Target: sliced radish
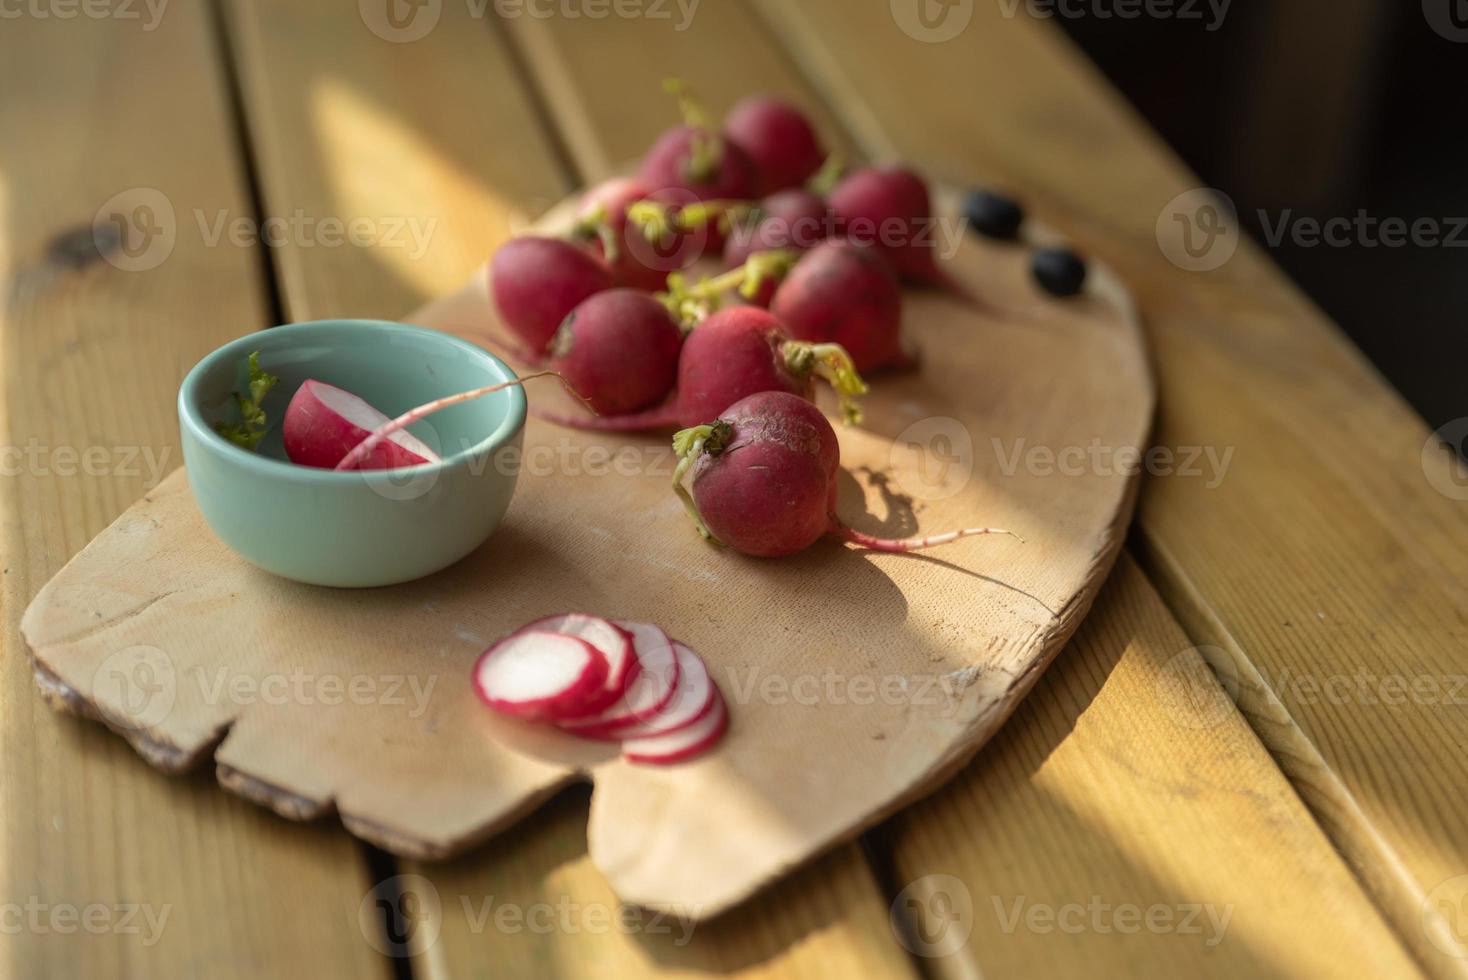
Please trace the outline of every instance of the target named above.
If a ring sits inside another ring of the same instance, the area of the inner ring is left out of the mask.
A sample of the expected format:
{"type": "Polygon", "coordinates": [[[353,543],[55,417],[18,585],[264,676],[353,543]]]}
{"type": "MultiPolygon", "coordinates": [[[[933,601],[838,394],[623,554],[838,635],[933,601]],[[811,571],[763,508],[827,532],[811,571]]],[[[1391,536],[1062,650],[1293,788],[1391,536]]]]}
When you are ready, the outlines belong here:
{"type": "Polygon", "coordinates": [[[624,695],[635,676],[638,663],[632,635],[609,620],[587,614],[571,613],[545,617],[523,627],[521,631],[548,631],[579,638],[597,649],[607,661],[608,669],[602,692],[585,703],[583,714],[590,715],[597,714],[620,699],[624,695]]]}
{"type": "Polygon", "coordinates": [[[680,670],[673,644],[662,629],[652,624],[627,621],[615,621],[617,625],[632,635],[639,669],[631,684],[620,700],[597,715],[560,722],[559,727],[576,734],[608,735],[622,728],[650,718],[660,712],[676,694],[680,670]]]}
{"type": "Polygon", "coordinates": [[[673,643],[679,671],[679,679],[676,693],[656,715],[635,724],[606,732],[594,731],[577,733],[587,737],[610,740],[621,739],[639,739],[673,732],[692,725],[709,713],[718,698],[717,689],[702,660],[682,643],[673,643]]]}
{"type": "Polygon", "coordinates": [[[688,760],[712,748],[722,737],[728,727],[728,712],[721,696],[716,694],[710,709],[705,715],[689,725],[672,732],[627,740],[623,743],[622,756],[629,761],[666,765],[688,760]]]}
{"type": "Polygon", "coordinates": [[[518,632],[498,642],[483,653],[474,667],[473,676],[477,692],[489,706],[504,713],[527,719],[557,719],[585,712],[588,701],[600,696],[604,689],[608,668],[607,660],[595,646],[576,637],[554,632],[530,630],[518,632]]]}
{"type": "MultiPolygon", "coordinates": [[[[300,465],[332,469],[357,445],[378,428],[390,421],[389,417],[356,395],[321,381],[307,380],[299,388],[289,404],[283,418],[282,433],[285,450],[291,461],[300,465]]],[[[364,470],[392,468],[440,461],[440,456],[407,430],[398,430],[379,443],[356,468],[364,470]]]]}

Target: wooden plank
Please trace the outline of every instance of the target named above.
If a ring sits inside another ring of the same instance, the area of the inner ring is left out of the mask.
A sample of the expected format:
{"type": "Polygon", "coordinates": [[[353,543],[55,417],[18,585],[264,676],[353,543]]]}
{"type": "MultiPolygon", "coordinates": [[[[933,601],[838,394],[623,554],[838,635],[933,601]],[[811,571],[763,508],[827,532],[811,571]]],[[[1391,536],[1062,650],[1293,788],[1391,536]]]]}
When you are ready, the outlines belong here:
{"type": "Polygon", "coordinates": [[[1222,481],[1180,475],[1148,481],[1139,520],[1146,564],[1195,641],[1211,644],[1216,668],[1238,682],[1241,706],[1398,930],[1433,974],[1460,976],[1468,972],[1468,918],[1450,913],[1468,879],[1468,813],[1460,803],[1468,779],[1468,714],[1462,707],[1468,567],[1468,520],[1447,454],[1430,441],[1424,424],[1256,248],[1244,243],[1222,266],[1206,273],[1184,271],[1163,258],[1176,196],[1199,185],[1057,32],[979,3],[959,39],[929,44],[898,31],[885,9],[808,0],[799,4],[759,4],[784,37],[798,36],[797,57],[870,149],[914,156],[944,174],[1019,189],[1044,214],[1117,266],[1139,294],[1157,354],[1162,392],[1158,444],[1235,453],[1222,481]],[[973,94],[973,98],[912,99],[912,91],[973,94]]]}
{"type": "Polygon", "coordinates": [[[708,922],[692,923],[620,907],[586,852],[586,793],[580,792],[561,798],[493,843],[481,857],[433,869],[432,877],[442,911],[442,929],[437,948],[426,957],[430,977],[471,975],[470,966],[493,958],[495,976],[571,980],[613,977],[701,977],[713,974],[754,978],[912,977],[911,965],[888,926],[886,902],[877,900],[876,884],[857,847],[844,847],[799,872],[764,895],[708,922]]]}
{"type": "Polygon", "coordinates": [[[670,76],[686,80],[715,119],[745,95],[757,91],[781,95],[808,111],[830,148],[850,158],[855,148],[820,99],[768,37],[760,24],[734,3],[698,4],[690,19],[611,16],[604,19],[515,16],[505,21],[580,173],[590,184],[636,161],[660,132],[679,122],[676,104],[662,92],[662,81],[670,76]]]}
{"type": "Polygon", "coordinates": [[[1043,975],[1048,976],[1352,977],[1418,975],[1415,965],[1132,560],[1124,555],[1081,631],[993,743],[946,790],[894,818],[876,840],[891,862],[894,883],[920,902],[918,918],[935,944],[942,943],[939,893],[964,896],[957,906],[972,912],[952,928],[973,927],[963,950],[933,960],[938,977],[1043,975]]]}
{"type": "MultiPolygon", "coordinates": [[[[354,213],[371,217],[397,210],[456,217],[481,207],[478,217],[457,222],[453,248],[434,254],[432,275],[460,284],[521,221],[570,188],[552,143],[537,123],[522,79],[514,74],[504,39],[494,27],[473,21],[469,8],[445,3],[438,26],[418,41],[393,45],[362,31],[350,8],[319,8],[275,0],[231,6],[231,37],[244,81],[252,133],[261,147],[313,147],[312,153],[289,161],[267,150],[260,157],[266,211],[280,215],[298,208],[339,215],[338,187],[357,187],[354,213]],[[370,155],[350,153],[352,120],[304,109],[295,85],[282,84],[273,74],[283,62],[306,61],[301,51],[310,51],[320,72],[350,90],[371,91],[379,131],[399,126],[387,169],[370,155]],[[433,179],[443,162],[439,141],[455,146],[454,170],[464,181],[433,179]],[[330,35],[330,46],[300,47],[330,35]],[[484,134],[471,143],[466,127],[484,134]]],[[[882,926],[887,909],[854,846],[831,855],[773,893],[769,902],[700,927],[697,940],[679,945],[680,930],[652,935],[649,921],[638,931],[596,931],[604,910],[616,911],[608,889],[586,858],[586,801],[573,794],[470,857],[446,866],[403,862],[416,894],[429,882],[442,910],[414,970],[423,976],[498,975],[676,975],[722,969],[764,976],[817,976],[831,962],[876,975],[910,976],[906,956],[882,926]],[[502,905],[536,917],[546,904],[588,910],[572,927],[539,932],[496,925],[492,913],[502,905]]],[[[396,315],[422,300],[427,279],[385,276],[378,256],[345,248],[334,254],[289,245],[279,251],[287,307],[295,318],[343,314],[396,315]]]]}
{"type": "MultiPolygon", "coordinates": [[[[295,222],[272,251],[282,285],[282,301],[290,321],[335,317],[394,318],[460,286],[497,243],[560,200],[570,182],[515,74],[508,50],[470,4],[446,3],[429,33],[416,40],[392,41],[376,34],[353,6],[231,2],[226,7],[248,111],[248,130],[256,151],[265,209],[279,222],[295,222]],[[357,227],[356,239],[329,237],[332,229],[357,227]]],[[[372,25],[389,38],[399,36],[381,24],[372,25]]]]}
{"type": "Polygon", "coordinates": [[[355,922],[369,879],[361,851],[341,832],[293,827],[217,790],[211,779],[169,779],[151,770],[113,734],[52,712],[38,697],[16,625],[29,598],[81,546],[179,462],[173,398],[185,369],[217,343],[266,321],[260,255],[252,248],[207,247],[195,217],[251,215],[211,25],[199,4],[170,7],[156,19],[139,4],[136,18],[24,14],[6,19],[0,42],[0,128],[13,137],[0,144],[0,266],[7,297],[0,315],[0,439],[7,467],[0,485],[0,541],[5,649],[0,674],[0,972],[18,977],[201,976],[388,976],[387,963],[371,949],[355,922]]]}

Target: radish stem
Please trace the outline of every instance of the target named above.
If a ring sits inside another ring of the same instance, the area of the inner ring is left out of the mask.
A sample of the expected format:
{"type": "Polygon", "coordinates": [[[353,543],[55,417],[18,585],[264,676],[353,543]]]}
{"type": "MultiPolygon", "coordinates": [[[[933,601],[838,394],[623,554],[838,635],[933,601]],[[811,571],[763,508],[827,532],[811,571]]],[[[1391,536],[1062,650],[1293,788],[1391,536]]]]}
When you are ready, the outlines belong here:
{"type": "Polygon", "coordinates": [[[673,475],[673,487],[702,537],[716,543],[720,543],[708,529],[684,483],[684,476],[702,454],[717,455],[722,452],[732,432],[732,428],[726,421],[718,421],[681,430],[673,436],[673,449],[680,458],[673,475]]]}
{"type": "Polygon", "coordinates": [[[780,346],[788,368],[797,375],[815,374],[828,382],[837,393],[844,423],[851,425],[861,424],[863,416],[856,398],[867,393],[869,388],[856,370],[849,353],[837,343],[815,344],[802,341],[786,341],[780,346]]]}

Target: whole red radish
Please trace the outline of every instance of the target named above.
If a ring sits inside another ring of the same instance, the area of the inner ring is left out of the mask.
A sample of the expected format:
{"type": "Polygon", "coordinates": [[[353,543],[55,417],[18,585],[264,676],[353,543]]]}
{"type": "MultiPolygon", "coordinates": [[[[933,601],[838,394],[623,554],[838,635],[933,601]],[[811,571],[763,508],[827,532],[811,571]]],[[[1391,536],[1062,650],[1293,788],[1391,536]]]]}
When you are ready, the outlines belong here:
{"type": "Polygon", "coordinates": [[[842,238],[824,242],[804,255],[778,287],[770,304],[771,313],[784,325],[792,338],[814,342],[839,344],[849,352],[858,371],[865,373],[884,366],[906,363],[908,359],[899,346],[902,298],[899,283],[884,258],[875,249],[842,238]]]}
{"type": "Polygon", "coordinates": [[[701,200],[726,199],[748,199],[755,196],[758,184],[758,175],[754,164],[740,147],[711,130],[700,126],[683,125],[668,131],[658,139],[641,164],[637,175],[646,183],[656,188],[678,188],[688,191],[701,200]]]}
{"type": "Polygon", "coordinates": [[[725,117],[722,129],[728,139],[743,149],[754,163],[760,177],[759,194],[768,194],[803,184],[820,169],[826,155],[809,120],[800,110],[786,102],[770,97],[758,96],[743,100],[725,117]]]}
{"type": "Polygon", "coordinates": [[[550,345],[550,366],[596,411],[609,416],[641,410],[663,401],[674,387],[683,335],[668,308],[648,293],[620,287],[591,296],[569,313],[550,345]]]}
{"type": "Polygon", "coordinates": [[[531,357],[536,358],[543,354],[567,314],[585,299],[614,286],[612,273],[600,259],[569,241],[535,236],[515,238],[500,247],[491,261],[489,271],[491,296],[503,323],[524,346],[531,357]]]}
{"type": "Polygon", "coordinates": [[[726,267],[732,268],[745,262],[750,256],[759,252],[780,249],[803,251],[811,248],[828,238],[833,228],[833,219],[827,206],[819,196],[802,189],[780,191],[762,200],[748,220],[739,222],[734,225],[724,245],[723,258],[726,267]]]}
{"type": "Polygon", "coordinates": [[[898,167],[867,167],[852,172],[831,191],[828,201],[837,219],[840,232],[848,238],[879,248],[901,279],[946,286],[951,285],[936,266],[934,220],[927,186],[919,176],[910,170],[898,167]]]}
{"type": "Polygon", "coordinates": [[[670,269],[664,261],[647,262],[645,240],[640,229],[628,221],[629,209],[635,204],[652,198],[652,189],[637,179],[628,177],[608,180],[590,189],[582,198],[573,235],[587,242],[590,249],[603,259],[611,271],[616,285],[652,292],[663,290],[670,269]]]}
{"type": "Polygon", "coordinates": [[[575,428],[624,431],[687,426],[715,417],[737,401],[758,392],[779,391],[807,399],[813,396],[813,378],[819,374],[836,388],[848,418],[860,419],[853,399],[867,388],[850,364],[849,356],[838,345],[816,345],[789,339],[779,322],[766,311],[750,306],[735,306],[716,312],[694,328],[683,342],[674,394],[664,404],[644,412],[620,416],[586,418],[540,413],[545,418],[575,428]]]}
{"type": "Polygon", "coordinates": [[[657,140],[642,161],[637,175],[645,185],[658,190],[684,189],[700,200],[725,199],[748,199],[757,195],[759,177],[754,163],[740,146],[726,139],[710,122],[707,114],[681,81],[671,78],[663,85],[667,91],[677,97],[686,123],[667,131],[657,140]]]}
{"type": "Polygon", "coordinates": [[[700,533],[740,552],[757,557],[778,557],[800,552],[826,534],[878,551],[909,552],[974,535],[1011,532],[993,528],[971,528],[915,539],[900,540],[873,537],[845,526],[835,514],[840,450],[831,424],[810,402],[785,392],[765,392],[739,401],[712,422],[682,430],[674,438],[674,449],[681,458],[673,483],[700,533]]]}
{"type": "MultiPolygon", "coordinates": [[[[282,421],[283,442],[288,458],[295,464],[323,468],[334,468],[376,429],[389,422],[389,417],[356,395],[321,381],[307,380],[298,389],[288,406],[282,421]]],[[[379,442],[361,461],[354,464],[355,469],[386,469],[439,461],[440,457],[420,440],[404,429],[379,442]]]]}

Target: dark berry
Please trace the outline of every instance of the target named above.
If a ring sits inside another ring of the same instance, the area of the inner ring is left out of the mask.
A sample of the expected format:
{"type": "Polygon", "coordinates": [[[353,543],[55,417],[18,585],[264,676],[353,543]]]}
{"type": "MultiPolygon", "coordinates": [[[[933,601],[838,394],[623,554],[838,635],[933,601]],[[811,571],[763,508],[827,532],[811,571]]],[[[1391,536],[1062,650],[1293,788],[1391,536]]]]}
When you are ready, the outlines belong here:
{"type": "Polygon", "coordinates": [[[1061,297],[1072,296],[1080,292],[1086,276],[1085,262],[1069,248],[1046,248],[1035,251],[1032,263],[1032,272],[1042,288],[1053,295],[1061,297]]]}
{"type": "Polygon", "coordinates": [[[971,228],[987,237],[1004,240],[1012,240],[1016,238],[1023,220],[1023,211],[1013,199],[993,191],[985,190],[976,190],[969,195],[964,206],[964,214],[971,228]]]}

